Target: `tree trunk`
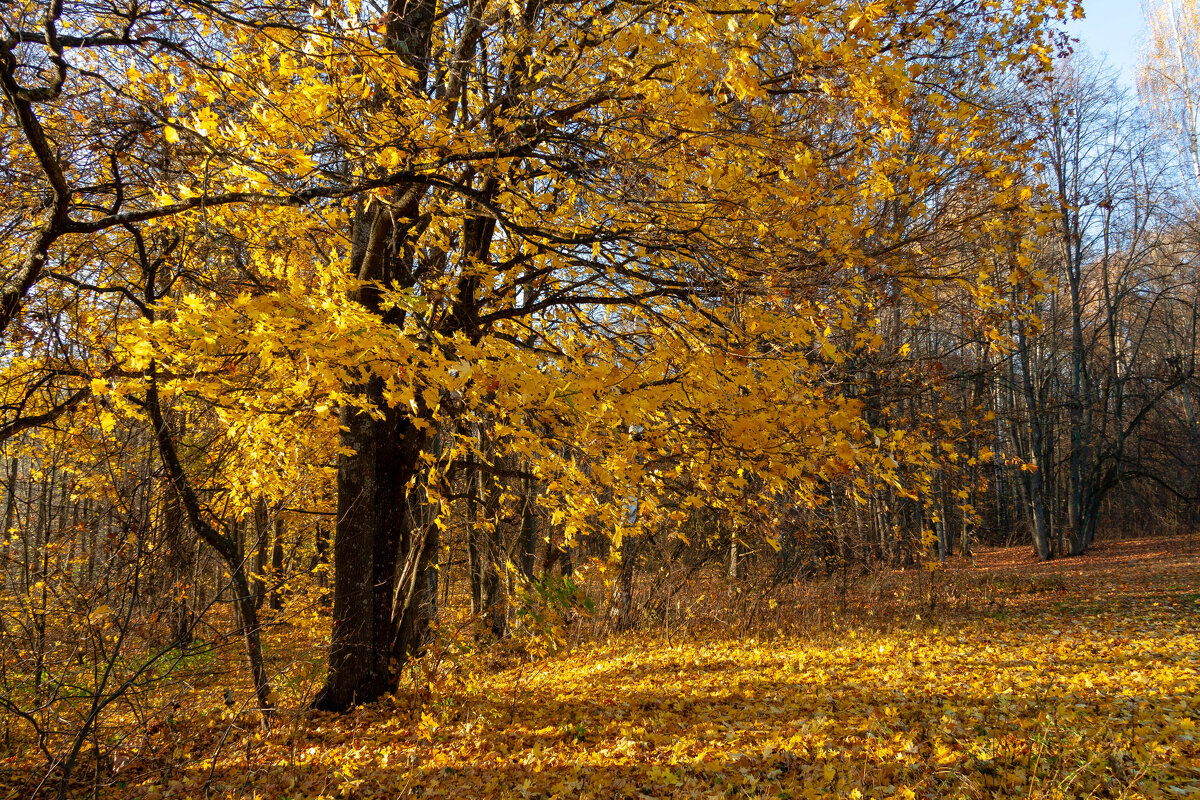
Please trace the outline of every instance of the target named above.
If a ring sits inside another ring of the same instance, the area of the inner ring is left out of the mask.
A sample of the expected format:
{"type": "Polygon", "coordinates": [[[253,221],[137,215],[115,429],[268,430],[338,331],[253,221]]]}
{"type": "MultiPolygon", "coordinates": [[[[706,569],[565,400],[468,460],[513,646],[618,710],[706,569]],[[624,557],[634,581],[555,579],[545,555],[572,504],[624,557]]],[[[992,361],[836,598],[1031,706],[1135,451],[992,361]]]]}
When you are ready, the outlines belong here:
{"type": "Polygon", "coordinates": [[[283,538],[285,529],[283,520],[277,511],[274,523],[274,533],[271,550],[271,574],[270,609],[279,611],[282,607],[282,598],[280,586],[284,572],[284,561],[283,538]]]}
{"type": "Polygon", "coordinates": [[[734,581],[738,580],[740,575],[740,569],[739,556],[740,558],[738,538],[735,531],[731,527],[730,534],[730,541],[728,555],[727,576],[729,580],[734,581]]]}
{"type": "Polygon", "coordinates": [[[250,583],[253,601],[256,609],[261,609],[266,598],[266,574],[269,554],[270,536],[270,518],[265,499],[261,494],[256,500],[253,516],[254,539],[253,544],[253,555],[250,583]]]}
{"type": "Polygon", "coordinates": [[[482,501],[483,523],[477,527],[478,579],[480,594],[480,610],[492,635],[499,640],[508,634],[508,599],[500,570],[505,567],[504,527],[500,505],[502,491],[497,478],[493,475],[480,475],[479,483],[482,501]]]}
{"type": "Polygon", "coordinates": [[[1028,343],[1024,330],[1020,329],[1018,335],[1018,351],[1022,372],[1022,385],[1025,397],[1028,417],[1028,440],[1034,469],[1029,472],[1027,482],[1031,514],[1033,544],[1040,560],[1045,561],[1051,557],[1049,524],[1044,499],[1043,479],[1045,466],[1043,455],[1043,435],[1039,405],[1031,368],[1028,343]]]}
{"type": "Polygon", "coordinates": [[[536,555],[537,535],[536,512],[536,485],[532,479],[526,479],[524,489],[524,500],[521,512],[521,524],[519,538],[519,562],[521,571],[526,580],[532,581],[535,577],[534,568],[536,555]]]}
{"type": "Polygon", "coordinates": [[[185,522],[177,493],[168,480],[163,488],[163,521],[168,563],[166,572],[168,597],[178,598],[171,600],[170,621],[170,634],[173,641],[183,648],[191,643],[193,637],[195,598],[195,588],[189,584],[189,578],[194,569],[194,547],[184,534],[185,522]]]}
{"type": "Polygon", "coordinates": [[[636,539],[632,535],[627,533],[622,539],[620,547],[620,571],[614,596],[614,603],[612,615],[614,629],[618,631],[628,630],[632,625],[632,598],[634,571],[637,547],[636,539]]]}
{"type": "MultiPolygon", "coordinates": [[[[428,621],[420,615],[427,608],[423,580],[436,548],[436,537],[429,535],[429,528],[414,532],[409,520],[408,483],[417,473],[426,436],[400,411],[388,408],[379,400],[376,411],[382,419],[346,404],[341,408],[341,448],[338,466],[338,512],[334,546],[334,588],[332,641],[327,682],[314,705],[321,710],[343,711],[354,705],[377,700],[398,686],[398,667],[420,649],[428,621]]],[[[380,394],[383,384],[376,378],[364,390],[371,398],[380,394]]]]}
{"type": "Polygon", "coordinates": [[[229,570],[236,619],[245,644],[256,697],[265,724],[269,724],[274,704],[274,690],[267,680],[256,607],[245,571],[245,563],[238,545],[235,530],[232,536],[222,533],[207,520],[194,489],[188,480],[160,404],[154,362],[147,371],[146,409],[153,427],[159,454],[173,488],[189,522],[200,538],[220,555],[229,570]]]}
{"type": "MultiPolygon", "coordinates": [[[[334,544],[334,590],[332,638],[327,681],[313,705],[322,710],[343,711],[357,704],[375,701],[398,687],[399,667],[422,648],[436,601],[436,570],[429,572],[437,547],[436,525],[413,525],[407,484],[418,475],[427,436],[408,414],[424,415],[423,405],[416,412],[387,405],[383,378],[365,373],[344,388],[366,406],[346,403],[340,409],[342,451],[338,458],[338,513],[334,544]]],[[[416,185],[405,188],[390,204],[360,205],[352,225],[350,271],[363,283],[348,298],[380,316],[385,324],[403,325],[404,309],[385,306],[379,286],[412,285],[416,255],[406,239],[418,218],[425,187],[416,185]]],[[[428,74],[432,32],[437,8],[436,0],[388,0],[384,21],[387,46],[415,72],[410,90],[424,94],[428,74]]],[[[392,87],[379,86],[378,102],[387,105],[392,87]]]]}
{"type": "Polygon", "coordinates": [[[242,564],[230,564],[231,574],[231,588],[234,595],[235,616],[239,621],[241,635],[245,644],[247,659],[259,708],[265,721],[269,720],[274,708],[274,691],[267,679],[265,664],[261,643],[260,627],[257,615],[258,609],[242,564]]]}
{"type": "Polygon", "coordinates": [[[6,491],[4,526],[3,530],[0,534],[7,538],[15,520],[16,500],[16,490],[18,474],[18,459],[14,456],[10,461],[6,491]]]}
{"type": "MultiPolygon", "coordinates": [[[[479,615],[483,612],[482,595],[483,571],[481,557],[480,539],[482,534],[478,516],[478,504],[480,487],[479,470],[469,467],[466,505],[467,551],[472,615],[479,615]]],[[[471,463],[470,456],[467,463],[471,463]]]]}

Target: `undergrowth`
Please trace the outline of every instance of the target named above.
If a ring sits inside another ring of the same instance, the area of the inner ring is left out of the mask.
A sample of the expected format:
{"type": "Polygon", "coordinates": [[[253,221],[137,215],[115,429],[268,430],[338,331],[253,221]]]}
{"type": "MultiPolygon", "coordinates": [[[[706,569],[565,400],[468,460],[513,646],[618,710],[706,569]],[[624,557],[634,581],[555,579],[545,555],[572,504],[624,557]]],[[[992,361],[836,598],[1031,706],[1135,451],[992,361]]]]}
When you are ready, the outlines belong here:
{"type": "MultiPolygon", "coordinates": [[[[442,618],[425,659],[409,667],[401,691],[386,702],[337,717],[305,710],[319,685],[324,635],[310,624],[279,624],[269,634],[281,710],[270,732],[260,729],[243,692],[229,693],[210,653],[188,659],[196,685],[176,678],[169,713],[152,720],[114,720],[77,769],[72,789],[78,796],[314,798],[481,797],[545,798],[732,797],[804,798],[1183,797],[1200,795],[1199,561],[1166,545],[1149,558],[1122,558],[1122,545],[1105,546],[1091,556],[1041,567],[1015,551],[992,551],[934,572],[890,572],[842,583],[836,578],[773,587],[750,579],[734,585],[711,574],[656,607],[646,602],[640,630],[619,636],[604,635],[604,620],[585,605],[589,579],[525,592],[521,626],[505,644],[483,642],[472,619],[452,607],[442,618]]],[[[56,789],[10,722],[0,796],[16,800],[56,789]]]]}

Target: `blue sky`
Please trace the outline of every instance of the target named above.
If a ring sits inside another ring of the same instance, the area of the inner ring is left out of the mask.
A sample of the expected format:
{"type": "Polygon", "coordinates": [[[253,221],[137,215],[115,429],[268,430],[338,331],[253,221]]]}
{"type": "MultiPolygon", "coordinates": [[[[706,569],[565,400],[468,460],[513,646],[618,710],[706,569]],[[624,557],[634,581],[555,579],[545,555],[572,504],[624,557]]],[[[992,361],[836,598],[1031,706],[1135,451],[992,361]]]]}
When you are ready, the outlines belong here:
{"type": "Polygon", "coordinates": [[[1109,65],[1118,71],[1125,82],[1132,87],[1135,83],[1137,58],[1145,28],[1142,5],[1138,0],[1083,0],[1083,6],[1086,16],[1084,20],[1071,23],[1068,28],[1069,33],[1081,41],[1096,57],[1103,56],[1109,65]]]}

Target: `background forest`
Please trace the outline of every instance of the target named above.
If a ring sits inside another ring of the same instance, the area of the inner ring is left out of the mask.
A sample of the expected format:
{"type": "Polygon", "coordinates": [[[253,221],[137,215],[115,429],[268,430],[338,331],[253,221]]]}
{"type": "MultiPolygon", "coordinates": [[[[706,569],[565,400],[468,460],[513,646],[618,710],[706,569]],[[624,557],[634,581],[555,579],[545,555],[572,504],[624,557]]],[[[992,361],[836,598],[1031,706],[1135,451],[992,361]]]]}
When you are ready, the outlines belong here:
{"type": "MultiPolygon", "coordinates": [[[[1186,0],[1153,3],[1137,94],[1125,89],[1062,32],[1080,3],[917,0],[756,2],[491,0],[236,4],[223,1],[19,0],[3,5],[0,26],[0,458],[4,524],[0,538],[0,750],[12,795],[247,795],[247,784],[213,782],[222,758],[241,758],[252,782],[254,743],[321,729],[325,715],[404,706],[410,739],[434,746],[463,712],[481,674],[502,674],[486,725],[517,724],[522,693],[577,646],[602,648],[561,674],[605,664],[605,643],[714,634],[753,646],[761,626],[822,629],[839,648],[858,646],[837,615],[854,607],[881,619],[896,604],[929,616],[967,597],[949,565],[996,547],[1019,545],[1043,561],[1084,555],[1100,541],[1161,534],[1190,545],[1200,511],[1200,273],[1200,15],[1186,0]],[[194,736],[211,749],[193,757],[174,741],[194,736]]],[[[269,796],[370,795],[350,774],[316,787],[268,768],[269,796]]],[[[1019,786],[1075,773],[1025,753],[1019,786]]],[[[610,794],[685,784],[665,765],[610,794]]],[[[811,774],[784,765],[846,797],[854,785],[813,760],[811,774]]],[[[555,741],[585,743],[588,727],[562,713],[555,741]]],[[[1132,764],[1140,737],[1135,710],[1119,764],[1132,764]]],[[[1125,792],[1159,773],[1145,763],[1122,778],[1125,792]]],[[[1178,752],[1144,747],[1145,759],[1187,762],[1178,752]]],[[[1113,755],[1098,780],[1115,797],[1113,755]]],[[[887,772],[889,795],[918,791],[887,772]]]]}

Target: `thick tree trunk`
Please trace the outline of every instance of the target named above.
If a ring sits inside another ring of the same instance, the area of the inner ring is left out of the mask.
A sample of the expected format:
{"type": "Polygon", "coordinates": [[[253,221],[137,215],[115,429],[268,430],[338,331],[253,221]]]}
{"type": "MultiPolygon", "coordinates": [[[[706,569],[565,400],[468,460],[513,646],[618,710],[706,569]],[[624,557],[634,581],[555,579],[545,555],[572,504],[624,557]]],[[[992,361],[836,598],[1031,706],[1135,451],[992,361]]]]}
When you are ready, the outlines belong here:
{"type": "MultiPolygon", "coordinates": [[[[343,711],[357,704],[375,701],[398,687],[398,668],[421,649],[436,602],[436,568],[431,569],[437,548],[436,525],[412,525],[408,482],[417,475],[427,437],[409,416],[409,409],[390,408],[384,398],[382,377],[363,374],[360,382],[345,388],[365,403],[366,410],[347,403],[340,408],[342,452],[338,462],[338,513],[334,544],[333,628],[327,682],[313,705],[324,710],[343,711]]],[[[379,286],[412,285],[416,255],[407,238],[417,220],[425,186],[409,186],[390,203],[359,206],[351,232],[351,273],[365,283],[348,298],[380,316],[386,324],[403,325],[405,311],[384,306],[379,286]]],[[[388,0],[385,18],[386,40],[397,56],[416,71],[410,90],[424,94],[428,76],[431,40],[437,7],[435,0],[388,0]]],[[[382,86],[378,102],[386,106],[392,88],[382,86]]]]}
{"type": "Polygon", "coordinates": [[[167,580],[164,594],[170,599],[170,636],[181,648],[192,643],[195,618],[195,588],[191,583],[190,578],[195,566],[195,548],[184,534],[186,524],[177,493],[168,480],[163,489],[163,511],[162,515],[166,548],[167,568],[164,572],[167,580]]]}
{"type": "MultiPolygon", "coordinates": [[[[415,532],[410,524],[408,481],[417,473],[426,436],[398,410],[383,410],[381,419],[346,404],[341,411],[341,444],[345,451],[338,459],[338,520],[334,544],[334,589],[332,642],[327,683],[314,704],[318,709],[339,711],[380,698],[398,687],[398,667],[419,650],[429,621],[421,616],[428,608],[426,573],[436,549],[436,537],[430,535],[431,525],[415,532]]],[[[375,380],[366,390],[372,396],[381,388],[375,380]]]]}

